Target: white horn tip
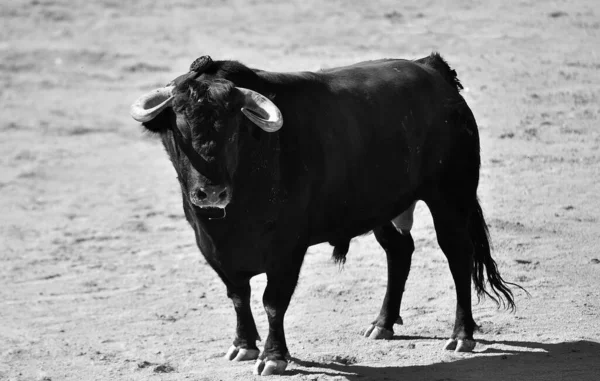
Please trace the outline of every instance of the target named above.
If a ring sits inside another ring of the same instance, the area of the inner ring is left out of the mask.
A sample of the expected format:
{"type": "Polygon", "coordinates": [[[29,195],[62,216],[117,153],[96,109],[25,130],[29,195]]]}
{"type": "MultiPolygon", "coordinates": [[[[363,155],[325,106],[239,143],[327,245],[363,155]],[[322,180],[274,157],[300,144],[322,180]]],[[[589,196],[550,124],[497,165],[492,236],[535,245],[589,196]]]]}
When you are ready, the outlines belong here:
{"type": "Polygon", "coordinates": [[[154,90],[139,97],[130,107],[130,114],[134,120],[142,123],[154,119],[162,110],[170,105],[173,99],[172,92],[174,86],[169,86],[154,90]]]}

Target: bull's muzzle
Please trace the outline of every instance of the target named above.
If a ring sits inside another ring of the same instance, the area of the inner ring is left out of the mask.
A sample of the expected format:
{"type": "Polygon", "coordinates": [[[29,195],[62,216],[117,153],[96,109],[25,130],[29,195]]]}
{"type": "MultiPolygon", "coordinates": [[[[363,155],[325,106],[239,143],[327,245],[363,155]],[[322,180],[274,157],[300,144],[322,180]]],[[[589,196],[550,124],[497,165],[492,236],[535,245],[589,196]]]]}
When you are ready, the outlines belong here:
{"type": "Polygon", "coordinates": [[[192,204],[201,209],[224,209],[230,203],[231,193],[227,186],[215,185],[205,185],[207,186],[198,187],[190,191],[189,197],[192,204]]]}

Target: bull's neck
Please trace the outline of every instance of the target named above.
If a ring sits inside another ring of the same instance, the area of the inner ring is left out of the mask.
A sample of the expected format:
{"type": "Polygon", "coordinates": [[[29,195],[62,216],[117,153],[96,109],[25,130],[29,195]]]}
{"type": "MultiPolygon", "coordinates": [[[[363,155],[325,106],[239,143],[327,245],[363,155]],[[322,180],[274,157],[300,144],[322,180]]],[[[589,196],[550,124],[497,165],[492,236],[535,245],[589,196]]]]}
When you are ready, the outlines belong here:
{"type": "Polygon", "coordinates": [[[233,179],[234,187],[239,187],[244,194],[253,197],[257,194],[265,194],[263,193],[255,193],[270,190],[279,189],[281,180],[280,159],[281,146],[280,139],[280,132],[269,133],[261,130],[255,137],[248,136],[244,144],[240,147],[238,168],[235,173],[233,179]]]}
{"type": "Polygon", "coordinates": [[[234,242],[236,238],[251,233],[264,238],[266,243],[283,204],[286,192],[282,186],[282,176],[280,168],[280,138],[278,133],[261,132],[262,136],[257,140],[251,136],[245,136],[248,141],[240,147],[238,167],[232,178],[232,199],[226,210],[226,217],[221,219],[209,219],[196,216],[194,223],[199,244],[205,256],[216,262],[226,260],[221,257],[234,242]]]}

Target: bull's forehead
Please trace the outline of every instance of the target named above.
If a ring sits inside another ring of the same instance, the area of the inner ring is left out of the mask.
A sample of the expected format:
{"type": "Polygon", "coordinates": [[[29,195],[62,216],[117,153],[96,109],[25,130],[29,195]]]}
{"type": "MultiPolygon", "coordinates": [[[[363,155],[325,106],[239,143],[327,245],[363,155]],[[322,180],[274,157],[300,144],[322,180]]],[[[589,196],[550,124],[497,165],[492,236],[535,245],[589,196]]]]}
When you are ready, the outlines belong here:
{"type": "MultiPolygon", "coordinates": [[[[198,102],[202,102],[206,97],[208,91],[211,86],[212,82],[208,81],[204,81],[199,79],[187,79],[177,85],[174,90],[174,96],[179,102],[186,103],[185,106],[191,105],[198,102]]],[[[183,104],[180,106],[184,106],[183,104]]]]}
{"type": "Polygon", "coordinates": [[[206,98],[217,101],[221,98],[225,98],[231,95],[235,85],[230,81],[226,79],[217,77],[214,75],[203,74],[196,78],[189,78],[177,84],[175,88],[176,94],[182,95],[186,94],[194,100],[206,98]]]}
{"type": "Polygon", "coordinates": [[[178,112],[176,115],[176,123],[179,130],[188,142],[195,145],[209,140],[213,140],[216,138],[215,134],[210,133],[214,128],[216,121],[208,115],[204,114],[200,115],[189,115],[188,113],[178,112]]]}
{"type": "Polygon", "coordinates": [[[175,112],[184,116],[188,124],[192,126],[194,130],[199,125],[207,126],[207,124],[218,128],[218,121],[226,117],[232,110],[232,105],[235,99],[235,87],[230,81],[224,80],[217,80],[211,81],[196,79],[190,79],[178,84],[174,91],[174,101],[173,108],[175,112]]]}
{"type": "MultiPolygon", "coordinates": [[[[219,154],[219,147],[221,147],[223,138],[210,124],[212,121],[205,120],[201,122],[189,122],[187,117],[182,114],[176,114],[177,129],[181,132],[181,138],[175,138],[180,146],[188,147],[187,149],[192,151],[199,155],[205,162],[214,162],[219,154]]],[[[193,160],[193,156],[188,158],[193,160]]]]}

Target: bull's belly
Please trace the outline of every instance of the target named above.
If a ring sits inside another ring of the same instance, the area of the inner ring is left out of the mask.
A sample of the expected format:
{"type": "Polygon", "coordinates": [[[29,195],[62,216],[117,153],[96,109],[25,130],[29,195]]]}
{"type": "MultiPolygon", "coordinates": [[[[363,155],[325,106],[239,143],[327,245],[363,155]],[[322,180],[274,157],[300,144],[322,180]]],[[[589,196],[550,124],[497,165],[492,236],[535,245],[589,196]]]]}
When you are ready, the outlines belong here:
{"type": "Polygon", "coordinates": [[[385,198],[379,198],[379,202],[350,204],[319,208],[314,212],[310,224],[310,245],[326,242],[333,242],[347,240],[362,235],[387,222],[393,222],[397,229],[409,230],[412,225],[412,208],[416,200],[415,195],[408,193],[383,202],[385,198]]]}

